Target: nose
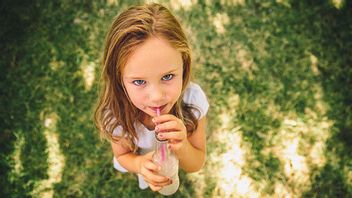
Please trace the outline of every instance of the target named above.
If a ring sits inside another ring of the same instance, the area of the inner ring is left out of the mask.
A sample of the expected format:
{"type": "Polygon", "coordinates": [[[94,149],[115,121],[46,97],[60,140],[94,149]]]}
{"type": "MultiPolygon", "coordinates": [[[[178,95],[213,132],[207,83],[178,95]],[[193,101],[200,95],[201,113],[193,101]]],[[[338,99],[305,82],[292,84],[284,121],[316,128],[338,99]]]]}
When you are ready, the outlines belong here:
{"type": "Polygon", "coordinates": [[[161,86],[155,85],[156,86],[152,86],[149,92],[149,98],[151,102],[157,104],[155,105],[160,105],[160,104],[164,98],[165,95],[163,90],[161,86]]]}

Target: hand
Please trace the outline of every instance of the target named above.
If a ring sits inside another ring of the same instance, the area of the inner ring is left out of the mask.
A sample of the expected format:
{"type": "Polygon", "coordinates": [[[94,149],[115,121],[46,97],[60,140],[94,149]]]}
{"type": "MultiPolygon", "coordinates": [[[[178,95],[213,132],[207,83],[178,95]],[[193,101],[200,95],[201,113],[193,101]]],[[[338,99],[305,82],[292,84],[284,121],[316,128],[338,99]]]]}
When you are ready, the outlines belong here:
{"type": "Polygon", "coordinates": [[[179,119],[173,115],[169,114],[165,114],[160,116],[153,118],[153,122],[157,124],[155,130],[158,134],[158,138],[161,140],[167,139],[169,140],[169,144],[168,145],[170,150],[175,151],[177,151],[186,144],[188,140],[187,137],[187,132],[186,127],[183,122],[183,121],[179,119]]]}
{"type": "Polygon", "coordinates": [[[152,161],[152,156],[154,152],[150,152],[148,153],[140,156],[139,167],[139,174],[141,174],[146,182],[147,182],[152,191],[157,191],[161,190],[164,186],[171,184],[171,180],[168,178],[164,176],[158,174],[159,169],[160,171],[160,166],[159,166],[152,161]]]}

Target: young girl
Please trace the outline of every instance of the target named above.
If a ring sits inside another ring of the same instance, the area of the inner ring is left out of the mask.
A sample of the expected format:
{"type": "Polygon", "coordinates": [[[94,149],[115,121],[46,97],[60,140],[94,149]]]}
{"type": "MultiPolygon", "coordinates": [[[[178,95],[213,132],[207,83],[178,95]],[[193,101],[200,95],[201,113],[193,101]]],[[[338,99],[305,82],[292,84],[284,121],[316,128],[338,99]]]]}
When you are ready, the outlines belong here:
{"type": "Polygon", "coordinates": [[[152,161],[152,156],[155,145],[155,134],[159,139],[168,140],[169,149],[174,152],[179,160],[179,166],[187,172],[194,172],[201,169],[205,161],[206,146],[205,129],[206,121],[205,116],[209,107],[205,94],[197,84],[190,82],[191,66],[190,48],[181,26],[168,9],[158,4],[150,4],[148,5],[132,7],[122,13],[115,19],[107,36],[103,59],[102,78],[104,83],[95,114],[95,122],[102,135],[110,140],[114,156],[113,160],[115,168],[121,172],[131,172],[138,174],[139,188],[144,189],[149,186],[153,191],[159,191],[162,187],[172,183],[171,179],[158,174],[160,167],[152,161]],[[160,116],[157,116],[157,111],[160,111],[160,116]]]}

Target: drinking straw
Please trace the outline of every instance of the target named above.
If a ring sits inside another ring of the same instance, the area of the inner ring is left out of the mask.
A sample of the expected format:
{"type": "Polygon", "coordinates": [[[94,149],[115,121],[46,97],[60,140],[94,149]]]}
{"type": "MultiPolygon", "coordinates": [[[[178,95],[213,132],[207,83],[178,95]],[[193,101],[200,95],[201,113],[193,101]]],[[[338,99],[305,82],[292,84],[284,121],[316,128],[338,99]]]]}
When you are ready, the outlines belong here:
{"type": "Polygon", "coordinates": [[[160,108],[157,108],[156,111],[157,116],[160,116],[160,108]]]}
{"type": "MultiPolygon", "coordinates": [[[[167,160],[166,159],[166,144],[162,144],[161,148],[160,149],[162,162],[163,161],[167,160]]],[[[160,116],[160,108],[157,108],[156,111],[157,116],[160,116]]]]}

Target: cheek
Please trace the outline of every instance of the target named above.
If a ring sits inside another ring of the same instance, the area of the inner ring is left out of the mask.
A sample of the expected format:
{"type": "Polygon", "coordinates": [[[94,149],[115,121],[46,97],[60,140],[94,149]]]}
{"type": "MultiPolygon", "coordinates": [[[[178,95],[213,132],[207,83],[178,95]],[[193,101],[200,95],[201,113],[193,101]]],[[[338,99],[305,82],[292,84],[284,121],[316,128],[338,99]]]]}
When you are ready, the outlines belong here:
{"type": "Polygon", "coordinates": [[[172,90],[171,88],[173,99],[175,102],[176,102],[180,96],[182,91],[182,81],[179,81],[175,86],[172,90]]]}
{"type": "Polygon", "coordinates": [[[139,98],[138,93],[138,92],[134,90],[131,86],[125,84],[126,93],[133,104],[136,105],[137,99],[139,98]]]}

